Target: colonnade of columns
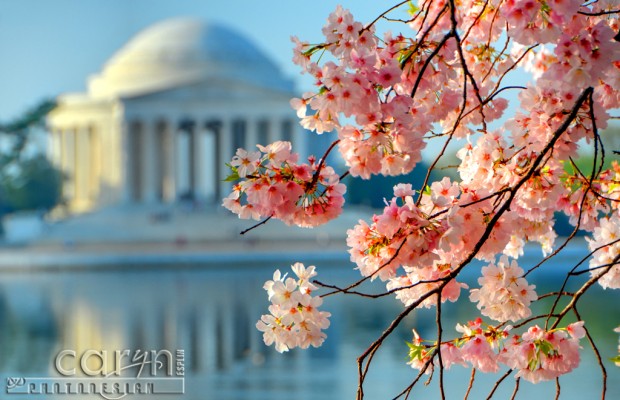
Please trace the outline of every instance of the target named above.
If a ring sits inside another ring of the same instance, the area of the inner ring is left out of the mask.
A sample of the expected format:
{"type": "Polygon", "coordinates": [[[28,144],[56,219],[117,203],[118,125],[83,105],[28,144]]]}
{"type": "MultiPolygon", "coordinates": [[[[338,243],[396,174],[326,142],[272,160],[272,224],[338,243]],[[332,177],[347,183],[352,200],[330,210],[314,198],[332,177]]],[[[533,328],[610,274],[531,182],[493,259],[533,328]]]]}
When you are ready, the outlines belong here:
{"type": "Polygon", "coordinates": [[[51,132],[50,141],[50,151],[56,167],[60,169],[65,175],[62,191],[64,199],[78,209],[85,209],[96,203],[101,190],[102,162],[101,132],[93,126],[67,129],[58,129],[51,132]]]}
{"type": "Polygon", "coordinates": [[[231,173],[226,165],[239,147],[254,149],[255,144],[267,144],[277,140],[293,141],[295,122],[289,118],[233,118],[229,119],[213,118],[169,120],[142,118],[131,119],[124,125],[119,139],[110,139],[118,132],[107,132],[95,125],[70,128],[56,128],[50,134],[50,154],[56,165],[66,177],[63,183],[63,197],[72,211],[85,211],[98,206],[104,196],[106,204],[122,201],[130,203],[171,203],[181,200],[196,201],[204,203],[218,203],[230,191],[230,183],[223,180],[231,173]],[[109,169],[119,170],[122,185],[118,187],[107,187],[120,180],[107,176],[117,174],[109,169]]]}
{"type": "Polygon", "coordinates": [[[213,118],[197,119],[186,118],[176,122],[161,120],[149,121],[145,119],[136,119],[128,124],[126,135],[125,175],[126,179],[126,201],[143,203],[169,203],[179,200],[201,201],[208,203],[218,202],[230,189],[230,183],[223,180],[231,173],[226,165],[239,147],[252,148],[256,144],[267,144],[276,140],[293,140],[293,121],[269,119],[236,119],[226,120],[213,118]]]}

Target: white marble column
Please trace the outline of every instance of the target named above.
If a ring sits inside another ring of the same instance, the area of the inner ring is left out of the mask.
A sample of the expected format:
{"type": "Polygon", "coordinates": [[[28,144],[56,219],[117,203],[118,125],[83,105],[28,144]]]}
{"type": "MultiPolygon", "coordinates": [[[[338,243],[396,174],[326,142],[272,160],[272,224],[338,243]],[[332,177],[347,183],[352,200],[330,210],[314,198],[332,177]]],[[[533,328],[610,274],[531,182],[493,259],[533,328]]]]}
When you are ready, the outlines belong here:
{"type": "Polygon", "coordinates": [[[133,183],[133,176],[135,175],[133,171],[134,166],[133,157],[134,154],[133,149],[133,140],[131,135],[134,133],[132,128],[134,124],[131,124],[127,122],[122,122],[120,125],[120,137],[122,156],[121,160],[122,188],[122,198],[125,203],[131,203],[133,199],[134,188],[132,187],[133,183]]]}
{"type": "Polygon", "coordinates": [[[128,200],[132,203],[141,200],[142,194],[141,176],[142,154],[140,150],[141,146],[141,132],[143,128],[141,122],[134,121],[128,125],[127,134],[126,161],[125,159],[126,167],[128,200]]]}
{"type": "Polygon", "coordinates": [[[187,193],[190,189],[190,172],[188,167],[189,163],[188,162],[190,147],[189,138],[186,132],[176,127],[176,137],[175,166],[176,198],[187,193]]]}
{"type": "MultiPolygon", "coordinates": [[[[291,129],[292,131],[291,136],[291,140],[297,151],[302,152],[302,151],[306,154],[300,154],[305,160],[310,155],[308,146],[306,145],[308,138],[307,134],[297,120],[291,119],[291,129]]],[[[323,154],[317,154],[316,157],[321,157],[323,154]]]]}
{"type": "Polygon", "coordinates": [[[212,127],[203,131],[202,140],[203,138],[202,147],[203,155],[201,161],[201,168],[203,173],[202,184],[202,190],[203,198],[209,203],[214,204],[221,202],[221,199],[217,199],[218,186],[222,178],[219,177],[219,167],[220,159],[217,146],[218,142],[217,137],[220,128],[212,127]]]}
{"type": "Polygon", "coordinates": [[[90,201],[90,197],[91,159],[90,150],[91,150],[89,130],[85,127],[80,127],[76,132],[76,163],[75,167],[76,185],[76,195],[79,206],[81,209],[88,207],[90,201]]]}
{"type": "Polygon", "coordinates": [[[162,158],[160,161],[162,164],[162,200],[166,203],[173,203],[176,199],[176,157],[177,151],[176,147],[177,143],[176,138],[176,130],[170,121],[167,121],[162,124],[162,158]]]}
{"type": "Polygon", "coordinates": [[[231,183],[223,180],[230,175],[230,169],[225,164],[230,162],[236,149],[233,150],[232,129],[232,124],[230,120],[223,120],[218,133],[219,137],[219,147],[218,151],[220,156],[219,171],[218,175],[219,179],[220,195],[225,198],[229,195],[231,188],[231,183]]]}
{"type": "Polygon", "coordinates": [[[204,158],[205,154],[203,149],[204,143],[204,127],[200,120],[196,120],[190,135],[193,137],[190,142],[193,146],[188,150],[192,153],[191,162],[189,166],[193,171],[192,173],[193,179],[191,183],[193,184],[192,191],[196,200],[205,200],[204,178],[205,174],[204,169],[204,158]]]}
{"type": "Polygon", "coordinates": [[[101,182],[101,153],[100,130],[93,126],[91,126],[88,131],[89,135],[90,149],[90,162],[91,166],[90,170],[89,187],[89,197],[92,202],[97,202],[99,194],[101,182]]]}
{"type": "Polygon", "coordinates": [[[273,141],[270,136],[270,130],[273,123],[266,119],[267,118],[263,118],[258,121],[257,126],[257,144],[261,144],[261,145],[265,146],[269,144],[273,141]]]}
{"type": "Polygon", "coordinates": [[[47,153],[48,157],[52,162],[55,167],[60,169],[62,168],[61,157],[62,152],[61,145],[61,137],[62,131],[56,129],[49,132],[47,153]]]}
{"type": "Polygon", "coordinates": [[[158,150],[156,140],[156,124],[152,121],[143,121],[140,134],[142,141],[140,139],[141,147],[137,150],[141,152],[141,160],[142,164],[140,170],[142,177],[140,180],[142,185],[142,202],[149,203],[155,203],[157,198],[157,186],[158,184],[156,175],[158,150]]]}
{"type": "MultiPolygon", "coordinates": [[[[244,148],[248,151],[257,151],[258,149],[255,144],[258,144],[258,121],[249,117],[246,121],[246,128],[245,143],[244,148]]],[[[264,143],[260,143],[261,145],[265,145],[264,143]]]]}
{"type": "Polygon", "coordinates": [[[75,173],[74,169],[75,163],[75,133],[73,129],[65,129],[62,133],[62,145],[63,149],[61,162],[63,171],[67,177],[64,181],[63,188],[63,196],[68,203],[72,202],[75,196],[75,173]]]}

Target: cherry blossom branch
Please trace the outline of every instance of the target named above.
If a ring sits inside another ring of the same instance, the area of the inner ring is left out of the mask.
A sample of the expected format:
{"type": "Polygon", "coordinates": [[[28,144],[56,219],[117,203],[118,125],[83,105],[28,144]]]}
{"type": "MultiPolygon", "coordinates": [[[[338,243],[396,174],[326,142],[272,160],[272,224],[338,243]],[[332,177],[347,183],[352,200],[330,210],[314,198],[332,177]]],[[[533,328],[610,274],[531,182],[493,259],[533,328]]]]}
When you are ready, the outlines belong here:
{"type": "MultiPolygon", "coordinates": [[[[468,77],[474,89],[475,94],[480,106],[480,111],[482,122],[483,127],[483,131],[486,132],[487,128],[485,119],[485,115],[483,111],[483,102],[478,85],[475,79],[469,70],[463,52],[461,39],[457,31],[456,6],[454,0],[450,0],[450,15],[452,26],[451,32],[453,32],[453,36],[457,44],[456,48],[459,56],[461,65],[463,69],[463,72],[467,78],[468,77]]],[[[466,85],[463,85],[463,90],[466,91],[466,85]]]]}
{"type": "MultiPolygon", "coordinates": [[[[510,37],[507,37],[504,46],[499,54],[494,58],[493,62],[486,73],[481,80],[482,81],[484,82],[490,75],[498,61],[499,61],[506,51],[511,41],[510,37]]],[[[487,46],[490,46],[490,43],[488,43],[487,46]]]]}
{"type": "MultiPolygon", "coordinates": [[[[607,246],[620,242],[620,238],[604,245],[598,247],[593,250],[580,260],[567,274],[559,291],[559,293],[564,293],[564,290],[568,284],[570,277],[575,275],[575,272],[579,266],[589,259],[593,255],[598,251],[602,249],[607,246]]],[[[549,312],[549,315],[545,324],[545,326],[549,326],[548,325],[549,320],[555,311],[556,307],[557,307],[560,300],[560,296],[558,295],[553,304],[549,312]]]]}
{"type": "Polygon", "coordinates": [[[409,0],[405,0],[391,7],[387,10],[382,13],[374,19],[371,23],[366,26],[363,30],[367,30],[375,24],[386,15],[392,11],[400,7],[409,2],[409,0]]]}
{"type": "MultiPolygon", "coordinates": [[[[601,200],[605,201],[614,202],[620,202],[620,199],[615,199],[604,195],[597,190],[592,184],[594,182],[590,182],[589,178],[587,178],[579,168],[571,157],[569,159],[571,163],[571,167],[573,167],[582,181],[584,181],[587,188],[592,194],[601,200]]],[[[617,184],[619,182],[610,181],[617,184]]]]}
{"type": "Polygon", "coordinates": [[[454,36],[454,32],[452,31],[446,34],[427,58],[417,76],[410,96],[412,98],[414,98],[425,71],[430,64],[432,60],[439,52],[449,39],[454,36]]]}
{"type": "MultiPolygon", "coordinates": [[[[587,197],[587,189],[582,197],[579,209],[579,212],[576,224],[574,228],[571,233],[559,247],[549,255],[542,260],[536,265],[527,271],[524,275],[525,278],[528,275],[533,271],[537,269],[541,266],[547,261],[554,257],[565,248],[568,244],[576,235],[580,227],[583,211],[583,205],[587,197]]],[[[559,293],[563,292],[564,286],[563,286],[559,293]]]]}
{"type": "Polygon", "coordinates": [[[476,16],[463,36],[462,40],[466,40],[474,26],[481,20],[481,18],[485,11],[489,3],[489,0],[485,0],[484,4],[482,8],[478,14],[476,16]]]}
{"type": "Polygon", "coordinates": [[[595,12],[590,12],[578,11],[577,13],[582,15],[589,16],[600,16],[616,14],[620,14],[620,9],[616,9],[618,10],[614,10],[595,12]]]}
{"type": "Polygon", "coordinates": [[[519,389],[520,380],[520,376],[519,378],[516,378],[515,382],[515,386],[512,394],[510,400],[515,400],[517,394],[519,389]]]}
{"type": "Polygon", "coordinates": [[[486,399],[490,400],[500,385],[508,376],[512,374],[513,370],[509,369],[496,381],[494,385],[486,399]]]}
{"type": "MultiPolygon", "coordinates": [[[[406,395],[405,400],[407,400],[412,389],[426,372],[430,365],[430,359],[429,362],[426,362],[410,385],[409,385],[392,400],[396,400],[404,395],[406,395]]],[[[358,399],[360,399],[359,396],[358,399]]]]}
{"type": "Polygon", "coordinates": [[[474,381],[475,380],[476,368],[472,368],[471,371],[470,377],[467,389],[463,400],[468,400],[469,395],[473,387],[474,381]]]}
{"type": "MultiPolygon", "coordinates": [[[[492,231],[500,218],[509,208],[518,191],[534,174],[542,161],[555,145],[555,144],[562,134],[566,132],[577,115],[579,109],[593,90],[593,87],[588,87],[581,93],[567,117],[554,133],[552,137],[545,147],[529,166],[529,170],[514,186],[509,192],[508,198],[497,211],[487,225],[483,233],[472,250],[465,259],[461,261],[457,267],[448,275],[448,279],[433,289],[424,294],[401,312],[382,333],[360,356],[357,361],[360,374],[358,377],[358,400],[363,399],[363,384],[367,370],[363,370],[363,365],[370,354],[374,354],[382,344],[386,337],[392,333],[404,318],[408,315],[425,300],[431,296],[440,292],[446,286],[450,279],[455,278],[461,271],[466,266],[473,260],[490,236],[492,231]]],[[[580,297],[579,291],[571,303],[572,305],[580,297]]],[[[565,310],[564,314],[569,311],[565,310]]]]}
{"type": "MultiPolygon", "coordinates": [[[[597,360],[598,365],[601,370],[602,376],[602,389],[601,398],[604,400],[607,388],[607,372],[603,362],[599,351],[593,339],[587,326],[584,325],[585,334],[597,360]]],[[[573,307],[573,311],[578,320],[582,320],[576,306],[573,307]]]]}
{"type": "Polygon", "coordinates": [[[551,329],[555,329],[566,314],[573,309],[583,294],[593,285],[604,275],[609,272],[614,265],[617,264],[620,259],[620,254],[618,254],[606,267],[602,273],[595,275],[591,278],[576,292],[571,300],[559,314],[559,315],[553,324],[552,323],[551,329]]]}
{"type": "MultiPolygon", "coordinates": [[[[360,285],[374,276],[380,272],[380,270],[389,265],[393,261],[394,261],[403,247],[406,242],[406,237],[401,243],[395,252],[394,255],[383,264],[375,271],[371,274],[357,281],[350,285],[345,288],[339,288],[335,286],[325,285],[320,282],[316,282],[316,284],[330,288],[336,289],[335,291],[322,295],[322,297],[327,297],[334,294],[339,293],[351,293],[350,289],[354,288],[360,285]]],[[[353,294],[358,294],[357,292],[353,294]]]]}
{"type": "Polygon", "coordinates": [[[594,267],[588,267],[587,269],[573,272],[570,273],[571,276],[579,276],[588,273],[592,273],[595,271],[600,271],[600,270],[616,265],[613,263],[606,263],[608,264],[599,265],[594,267]]]}
{"type": "Polygon", "coordinates": [[[438,361],[439,367],[439,386],[441,399],[445,400],[444,383],[444,368],[443,361],[441,353],[441,346],[443,330],[443,327],[441,319],[441,292],[437,293],[436,312],[437,339],[437,346],[436,353],[438,361]]]}
{"type": "MultiPolygon", "coordinates": [[[[339,117],[355,117],[360,129],[349,125],[340,134],[343,155],[351,173],[366,178],[377,173],[395,175],[409,171],[419,158],[423,140],[448,135],[441,151],[428,168],[417,201],[411,185],[399,184],[382,215],[374,215],[372,224],[360,222],[351,232],[351,257],[365,277],[343,288],[313,280],[314,284],[332,290],[316,300],[338,293],[377,298],[396,293],[405,306],[357,359],[358,375],[357,399],[364,398],[364,383],[375,357],[384,342],[416,308],[436,305],[436,341],[425,341],[415,331],[409,354],[411,364],[420,374],[395,398],[408,397],[424,373],[429,384],[438,372],[439,393],[444,400],[444,370],[456,362],[469,362],[474,366],[465,398],[471,394],[477,367],[496,371],[500,362],[511,368],[495,382],[488,399],[514,370],[528,380],[553,379],[575,367],[567,358],[566,371],[548,369],[542,360],[565,352],[552,342],[564,339],[573,359],[582,336],[587,336],[602,367],[598,349],[581,321],[557,328],[571,310],[580,319],[577,308],[580,299],[598,282],[604,287],[615,287],[618,261],[617,246],[593,256],[587,271],[579,269],[587,257],[567,272],[560,290],[537,297],[534,287],[522,279],[564,250],[581,228],[594,232],[588,248],[609,246],[608,238],[618,236],[615,203],[618,192],[611,180],[618,169],[603,171],[606,153],[596,126],[608,120],[606,111],[617,105],[616,89],[608,76],[616,70],[607,50],[616,29],[609,20],[574,16],[578,4],[569,4],[570,16],[538,2],[528,10],[536,21],[524,28],[518,3],[484,0],[459,11],[455,0],[422,0],[410,10],[411,20],[402,21],[418,32],[412,37],[375,34],[375,24],[407,1],[391,7],[365,26],[353,19],[349,11],[338,6],[323,30],[328,44],[310,48],[295,38],[295,62],[315,77],[319,91],[310,101],[295,99],[300,116],[308,106],[317,113],[302,118],[302,125],[319,133],[339,127],[339,117]],[[507,256],[483,269],[480,289],[472,289],[470,299],[478,304],[481,314],[501,322],[495,328],[478,319],[456,327],[461,337],[449,340],[443,338],[442,299],[454,301],[464,285],[455,280],[477,258],[490,259],[502,251],[516,258],[525,241],[540,241],[545,252],[555,239],[551,212],[559,208],[569,215],[576,227],[562,245],[525,273],[514,261],[508,265],[507,256]],[[520,96],[523,110],[503,127],[512,137],[499,130],[479,138],[476,145],[461,149],[461,182],[448,178],[430,186],[431,197],[425,195],[431,176],[453,139],[477,131],[487,133],[487,122],[498,119],[507,105],[504,99],[495,100],[503,91],[517,86],[502,87],[504,79],[533,52],[538,43],[552,43],[552,53],[544,51],[526,59],[539,79],[520,96]],[[526,285],[518,296],[511,286],[505,289],[524,300],[519,309],[501,310],[503,315],[489,311],[496,285],[483,283],[496,268],[504,269],[503,275],[526,285]],[[584,174],[570,157],[580,145],[580,138],[593,139],[594,157],[591,170],[584,174]],[[388,281],[385,293],[365,293],[356,287],[377,276],[388,281]],[[589,272],[592,276],[573,293],[565,290],[570,279],[589,272]],[[319,48],[335,57],[335,62],[315,63],[310,58],[319,48]],[[533,316],[529,304],[545,299],[544,304],[554,303],[549,311],[533,316]],[[521,336],[510,336],[508,331],[544,319],[544,329],[533,325],[521,336]],[[471,351],[482,343],[496,359],[477,359],[471,351]],[[535,357],[503,359],[530,346],[536,349],[535,357]],[[556,13],[558,29],[553,30],[543,23],[550,10],[556,13]],[[581,40],[566,41],[562,28],[569,25],[581,40]],[[592,63],[589,76],[570,67],[592,63]],[[508,54],[510,45],[515,50],[525,48],[515,60],[508,54]],[[574,164],[572,173],[562,170],[567,159],[574,164]],[[503,353],[499,355],[488,343],[496,343],[503,353]],[[407,275],[401,277],[397,271],[402,265],[407,275]],[[601,208],[607,215],[595,221],[601,208]],[[352,78],[356,91],[346,88],[352,78]],[[601,50],[590,57],[590,48],[601,50]],[[580,87],[590,81],[593,87],[580,87]]],[[[301,192],[286,189],[263,197],[255,196],[256,187],[238,186],[226,200],[229,208],[256,219],[271,215],[289,222],[277,206],[284,192],[315,202],[295,216],[303,223],[327,204],[316,185],[324,185],[326,196],[336,192],[337,215],[343,202],[344,184],[330,190],[329,182],[338,182],[332,168],[323,168],[326,158],[339,142],[333,142],[317,165],[315,158],[298,170],[282,164],[264,177],[291,180],[287,184],[304,185],[301,192]],[[241,202],[255,198],[267,198],[260,212],[241,202]]],[[[309,300],[291,301],[289,282],[277,271],[265,287],[272,302],[292,314],[262,316],[265,343],[275,342],[280,351],[309,344],[286,331],[288,318],[309,300]]],[[[257,167],[254,154],[238,153],[233,160],[241,176],[250,179],[257,167]]],[[[516,379],[512,398],[516,397],[521,379],[516,379]]],[[[311,275],[303,279],[312,291],[311,275]]],[[[562,391],[556,379],[556,398],[562,391]]],[[[324,336],[311,339],[322,342],[324,336]]]]}
{"type": "Polygon", "coordinates": [[[240,232],[240,235],[243,235],[258,227],[267,223],[273,216],[274,215],[272,215],[268,217],[259,222],[252,226],[240,232]]]}
{"type": "MultiPolygon", "coordinates": [[[[416,205],[419,205],[422,199],[423,193],[430,179],[431,174],[434,169],[439,161],[443,156],[449,144],[453,137],[454,132],[459,121],[458,117],[450,134],[442,147],[440,152],[431,165],[428,169],[423,183],[420,190],[420,194],[416,202],[416,205]]],[[[463,107],[461,110],[461,116],[464,109],[463,107]]]]}
{"type": "MultiPolygon", "coordinates": [[[[527,54],[535,48],[540,45],[536,44],[529,47],[518,57],[516,61],[499,76],[494,88],[490,91],[491,93],[486,99],[479,104],[473,107],[464,114],[463,117],[467,117],[468,116],[479,108],[491,101],[495,96],[504,90],[509,88],[511,89],[515,88],[524,89],[528,88],[521,86],[509,86],[500,89],[501,84],[508,73],[517,67],[527,54]]],[[[493,68],[490,68],[486,75],[482,79],[483,81],[486,80],[493,68]]]]}

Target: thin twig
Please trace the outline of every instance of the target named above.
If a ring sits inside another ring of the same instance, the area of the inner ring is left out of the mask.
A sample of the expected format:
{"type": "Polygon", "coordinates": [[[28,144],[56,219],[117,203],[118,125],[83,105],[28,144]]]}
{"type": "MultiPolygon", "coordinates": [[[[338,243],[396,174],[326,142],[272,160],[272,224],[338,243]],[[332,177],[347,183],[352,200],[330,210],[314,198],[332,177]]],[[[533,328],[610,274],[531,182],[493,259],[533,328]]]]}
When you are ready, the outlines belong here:
{"type": "Polygon", "coordinates": [[[588,280],[575,294],[571,300],[559,314],[559,316],[551,327],[551,329],[555,329],[559,324],[562,319],[570,310],[574,308],[581,296],[604,275],[611,271],[612,267],[617,264],[620,259],[620,254],[618,254],[606,268],[602,273],[595,275],[588,280]]]}
{"type": "Polygon", "coordinates": [[[605,11],[595,12],[590,12],[578,11],[577,13],[582,15],[589,16],[600,16],[607,15],[616,14],[620,13],[620,9],[616,10],[605,11]]]}
{"type": "Polygon", "coordinates": [[[487,397],[487,400],[490,400],[496,391],[499,386],[513,371],[512,369],[508,369],[505,374],[496,381],[491,391],[487,397]]]}
{"type": "Polygon", "coordinates": [[[381,270],[395,260],[399,253],[402,248],[406,242],[407,238],[405,237],[401,243],[392,257],[383,264],[375,271],[371,274],[357,281],[350,285],[345,288],[339,288],[335,286],[326,285],[316,281],[317,284],[322,285],[329,288],[330,287],[335,290],[326,294],[322,295],[322,297],[327,297],[339,293],[350,293],[352,289],[360,285],[377,274],[381,270]]]}
{"type": "MultiPolygon", "coordinates": [[[[603,362],[599,351],[593,340],[589,331],[588,327],[584,323],[584,329],[589,343],[593,351],[596,358],[602,374],[602,388],[601,399],[605,399],[606,392],[607,386],[607,372],[603,362]]],[[[575,305],[575,307],[573,307],[573,311],[578,320],[581,321],[583,320],[575,305]]]]}
{"type": "MultiPolygon", "coordinates": [[[[531,164],[526,174],[517,182],[509,193],[508,198],[497,211],[488,223],[483,233],[471,251],[448,276],[449,278],[432,290],[426,293],[404,309],[391,323],[383,332],[358,358],[358,371],[362,373],[362,366],[371,353],[374,354],[376,348],[380,347],[386,337],[392,333],[404,318],[429,297],[441,291],[451,279],[455,278],[475,257],[489,238],[495,226],[504,213],[509,209],[512,202],[520,188],[532,177],[545,157],[553,148],[560,137],[569,127],[577,115],[578,111],[589,96],[593,91],[593,87],[588,87],[581,94],[575,103],[571,111],[565,120],[554,133],[551,139],[531,164]]],[[[358,377],[358,399],[360,400],[364,397],[362,388],[365,377],[365,372],[358,377]],[[362,397],[359,397],[359,393],[362,393],[362,397]]]]}
{"type": "Polygon", "coordinates": [[[441,353],[441,345],[443,329],[441,318],[441,292],[437,293],[436,312],[437,338],[437,346],[436,351],[439,367],[439,386],[441,399],[445,400],[444,383],[444,370],[443,361],[441,353]]]}
{"type": "Polygon", "coordinates": [[[520,378],[517,378],[515,381],[515,385],[514,390],[510,399],[510,400],[514,400],[516,397],[517,393],[519,389],[520,378]]]}
{"type": "Polygon", "coordinates": [[[473,387],[474,382],[475,378],[476,368],[472,368],[472,369],[468,385],[464,398],[464,400],[468,400],[468,397],[473,387]]]}
{"type": "Polygon", "coordinates": [[[268,222],[273,216],[274,215],[271,215],[258,223],[240,232],[240,235],[243,235],[252,230],[268,222]]]}
{"type": "Polygon", "coordinates": [[[388,13],[405,4],[410,0],[405,0],[395,5],[382,13],[372,21],[372,22],[362,29],[362,32],[368,29],[372,26],[384,16],[388,14],[388,13]]]}

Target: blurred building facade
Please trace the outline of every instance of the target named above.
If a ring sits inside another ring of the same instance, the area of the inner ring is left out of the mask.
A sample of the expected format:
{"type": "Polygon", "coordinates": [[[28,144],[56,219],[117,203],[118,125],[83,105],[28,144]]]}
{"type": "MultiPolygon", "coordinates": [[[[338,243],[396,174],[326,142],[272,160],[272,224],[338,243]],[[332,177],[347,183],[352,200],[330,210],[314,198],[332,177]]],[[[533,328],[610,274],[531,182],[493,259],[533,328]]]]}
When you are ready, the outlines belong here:
{"type": "Polygon", "coordinates": [[[225,27],[192,19],[171,19],[151,26],[134,37],[105,64],[101,73],[89,78],[87,93],[61,95],[57,107],[48,117],[50,136],[49,156],[64,173],[63,195],[69,212],[77,213],[119,204],[171,204],[183,199],[207,203],[218,203],[230,188],[230,183],[222,181],[230,172],[225,165],[239,147],[254,148],[255,143],[264,144],[278,140],[287,140],[300,144],[302,131],[289,104],[289,99],[295,95],[293,82],[285,77],[276,65],[248,40],[225,27]]]}

